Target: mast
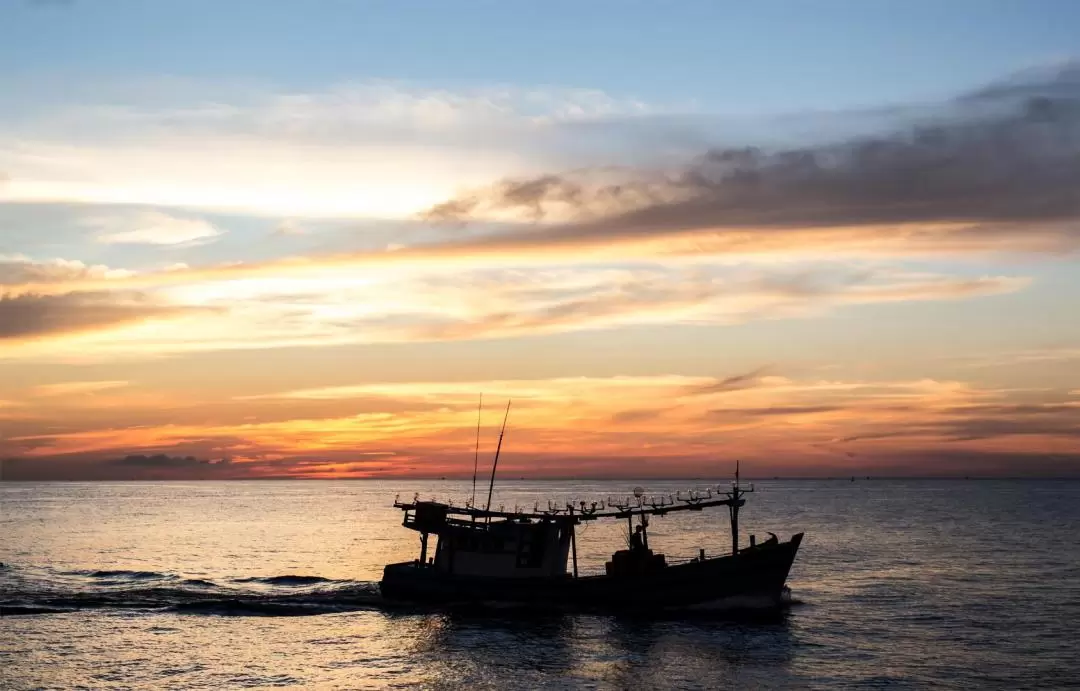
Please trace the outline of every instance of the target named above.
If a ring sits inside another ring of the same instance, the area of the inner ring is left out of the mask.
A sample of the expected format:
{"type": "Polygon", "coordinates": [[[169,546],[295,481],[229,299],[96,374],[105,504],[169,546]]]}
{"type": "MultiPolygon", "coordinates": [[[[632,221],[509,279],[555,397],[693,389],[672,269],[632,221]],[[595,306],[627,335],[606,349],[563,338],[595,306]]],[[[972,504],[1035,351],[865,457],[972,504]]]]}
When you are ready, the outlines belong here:
{"type": "Polygon", "coordinates": [[[732,490],[727,494],[730,498],[729,506],[732,536],[732,556],[738,555],[739,536],[738,519],[739,506],[743,503],[742,497],[745,493],[754,491],[752,483],[749,490],[745,490],[740,487],[739,466],[739,461],[737,460],[736,465],[735,480],[732,486],[732,490]]]}
{"type": "Polygon", "coordinates": [[[472,480],[472,489],[470,503],[471,505],[475,506],[475,493],[477,476],[478,458],[478,453],[480,432],[482,405],[482,392],[480,396],[478,408],[478,417],[476,439],[476,444],[474,456],[474,472],[472,480]]]}
{"type": "MultiPolygon", "coordinates": [[[[576,543],[576,525],[577,521],[573,520],[569,522],[572,557],[573,573],[573,579],[578,579],[578,565],[576,543]]],[[[574,513],[572,504],[569,508],[569,514],[573,519],[574,513]]]]}
{"type": "Polygon", "coordinates": [[[493,465],[489,486],[489,491],[485,508],[485,511],[490,511],[490,507],[495,476],[502,443],[504,436],[511,401],[509,399],[506,410],[504,414],[504,419],[500,433],[493,465]]]}
{"type": "Polygon", "coordinates": [[[738,555],[738,527],[739,495],[740,491],[739,486],[739,460],[736,461],[735,481],[732,492],[734,501],[730,506],[730,514],[732,537],[732,556],[738,555]]]}

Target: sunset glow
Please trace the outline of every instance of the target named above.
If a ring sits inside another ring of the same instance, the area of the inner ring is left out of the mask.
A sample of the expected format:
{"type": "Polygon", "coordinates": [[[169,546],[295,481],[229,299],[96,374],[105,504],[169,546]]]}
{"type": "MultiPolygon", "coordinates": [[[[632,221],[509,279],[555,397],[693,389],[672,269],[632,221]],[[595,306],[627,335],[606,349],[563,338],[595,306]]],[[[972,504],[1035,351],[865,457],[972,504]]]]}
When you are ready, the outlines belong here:
{"type": "MultiPolygon", "coordinates": [[[[685,85],[684,100],[661,88],[629,95],[621,84],[522,82],[411,81],[384,75],[258,79],[238,69],[223,76],[63,72],[46,76],[71,87],[47,98],[30,73],[5,75],[4,92],[18,106],[0,116],[0,456],[3,480],[445,476],[471,476],[478,399],[485,396],[480,464],[489,464],[502,409],[513,400],[502,467],[515,476],[717,476],[739,459],[758,475],[1073,475],[1080,472],[1080,214],[1076,196],[1080,150],[1080,66],[1068,60],[1000,79],[919,92],[897,86],[885,116],[847,105],[826,111],[793,95],[750,116],[702,86],[685,85]]],[[[86,6],[22,8],[30,22],[75,22],[86,6]]]]}

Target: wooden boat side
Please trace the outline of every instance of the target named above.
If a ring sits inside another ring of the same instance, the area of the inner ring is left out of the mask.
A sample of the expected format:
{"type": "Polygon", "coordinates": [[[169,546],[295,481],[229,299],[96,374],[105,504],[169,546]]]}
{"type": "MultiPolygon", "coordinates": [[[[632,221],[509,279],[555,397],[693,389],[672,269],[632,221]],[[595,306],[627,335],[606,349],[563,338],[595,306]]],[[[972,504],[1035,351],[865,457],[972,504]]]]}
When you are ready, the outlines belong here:
{"type": "Polygon", "coordinates": [[[784,585],[803,536],[800,532],[789,541],[763,544],[741,550],[738,554],[665,566],[649,572],[629,575],[591,575],[574,578],[569,575],[553,578],[506,579],[448,574],[414,561],[386,566],[381,586],[384,597],[421,602],[455,603],[460,602],[496,602],[543,606],[575,606],[622,610],[650,609],[691,606],[729,598],[758,597],[769,603],[779,604],[784,585]]]}

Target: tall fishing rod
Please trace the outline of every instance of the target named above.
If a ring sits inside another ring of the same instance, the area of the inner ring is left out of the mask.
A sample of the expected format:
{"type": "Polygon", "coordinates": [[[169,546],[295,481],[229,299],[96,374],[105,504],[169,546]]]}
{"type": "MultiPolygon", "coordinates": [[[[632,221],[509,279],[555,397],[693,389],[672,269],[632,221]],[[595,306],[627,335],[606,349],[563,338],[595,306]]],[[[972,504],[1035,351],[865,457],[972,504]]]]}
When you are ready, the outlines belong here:
{"type": "Polygon", "coordinates": [[[477,476],[478,460],[478,453],[480,433],[482,406],[482,392],[480,396],[478,408],[478,417],[476,439],[476,446],[474,456],[474,472],[472,480],[472,489],[470,503],[471,505],[475,506],[475,493],[477,476]]]}
{"type": "MultiPolygon", "coordinates": [[[[508,402],[498,442],[489,485],[489,491],[486,504],[485,511],[489,511],[490,509],[494,481],[499,457],[506,426],[511,401],[509,399],[508,402]]],[[[488,520],[491,520],[489,515],[488,520]]]]}

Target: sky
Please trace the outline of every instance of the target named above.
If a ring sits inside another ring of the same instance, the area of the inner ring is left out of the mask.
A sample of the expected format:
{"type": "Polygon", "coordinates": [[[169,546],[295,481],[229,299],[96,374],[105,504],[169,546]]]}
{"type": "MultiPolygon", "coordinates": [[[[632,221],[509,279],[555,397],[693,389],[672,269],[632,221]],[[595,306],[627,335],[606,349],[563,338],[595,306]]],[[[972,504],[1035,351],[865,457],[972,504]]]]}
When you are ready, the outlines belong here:
{"type": "Polygon", "coordinates": [[[1067,0],[732,2],[454,2],[13,0],[0,4],[0,480],[50,480],[471,477],[475,461],[489,468],[508,400],[512,401],[499,468],[514,477],[727,477],[738,458],[746,476],[1080,476],[1080,19],[1080,4],[1067,0]]]}

